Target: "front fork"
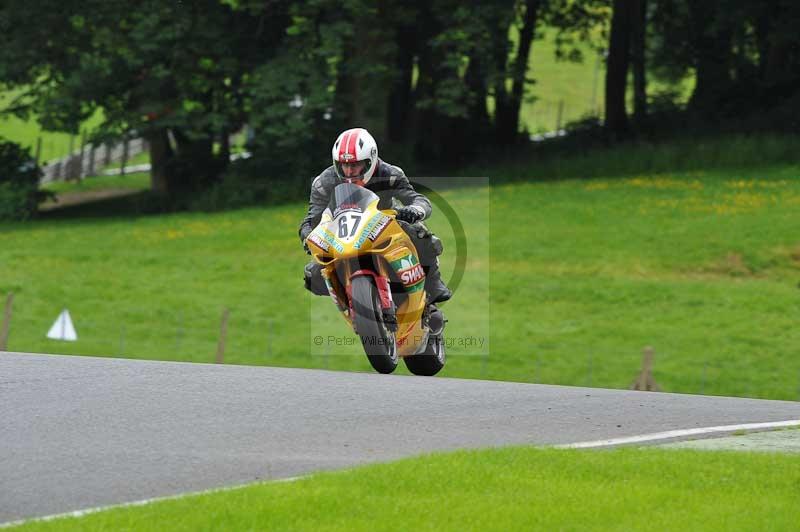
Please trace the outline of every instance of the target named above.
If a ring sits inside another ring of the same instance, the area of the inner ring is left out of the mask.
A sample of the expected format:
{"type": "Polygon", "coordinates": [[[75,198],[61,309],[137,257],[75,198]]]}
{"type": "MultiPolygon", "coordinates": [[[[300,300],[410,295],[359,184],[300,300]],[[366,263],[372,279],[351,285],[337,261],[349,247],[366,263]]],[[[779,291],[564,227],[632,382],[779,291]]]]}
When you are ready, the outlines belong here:
{"type": "Polygon", "coordinates": [[[386,266],[382,261],[377,261],[378,272],[368,269],[361,269],[349,274],[349,264],[347,265],[348,277],[349,280],[346,288],[350,311],[350,316],[353,317],[353,310],[351,289],[352,281],[355,277],[368,275],[373,277],[379,296],[383,323],[390,332],[396,332],[398,327],[396,315],[396,307],[393,301],[389,282],[389,278],[386,266]]]}

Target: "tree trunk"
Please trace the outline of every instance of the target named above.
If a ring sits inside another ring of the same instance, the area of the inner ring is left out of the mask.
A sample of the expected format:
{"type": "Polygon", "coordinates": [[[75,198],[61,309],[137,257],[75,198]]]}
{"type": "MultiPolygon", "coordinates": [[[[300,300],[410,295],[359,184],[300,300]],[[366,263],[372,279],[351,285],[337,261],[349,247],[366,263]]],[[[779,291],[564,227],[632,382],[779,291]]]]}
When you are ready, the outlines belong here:
{"type": "Polygon", "coordinates": [[[415,32],[410,28],[397,28],[397,38],[398,52],[396,58],[396,72],[389,95],[387,115],[388,119],[387,128],[388,136],[391,141],[400,142],[407,140],[409,117],[413,114],[414,102],[412,90],[412,83],[416,38],[415,32]]]}
{"type": "Polygon", "coordinates": [[[156,194],[160,196],[168,196],[170,192],[169,187],[169,181],[167,173],[168,164],[174,155],[165,129],[158,129],[145,135],[149,146],[149,150],[151,165],[151,190],[156,194]]]}
{"type": "Polygon", "coordinates": [[[489,126],[489,117],[486,104],[488,92],[486,84],[486,71],[479,57],[479,53],[476,53],[470,57],[469,64],[465,73],[464,80],[472,95],[472,99],[469,111],[469,119],[474,125],[474,130],[484,132],[489,126]]]}
{"type": "Polygon", "coordinates": [[[220,148],[218,157],[221,163],[225,164],[226,167],[230,160],[230,134],[227,128],[222,131],[220,138],[220,148]]]}
{"type": "Polygon", "coordinates": [[[442,23],[432,12],[430,3],[421,6],[418,16],[417,39],[420,44],[416,54],[417,80],[411,95],[413,110],[408,119],[409,135],[415,156],[424,161],[440,161],[443,157],[443,145],[447,134],[443,119],[435,105],[426,105],[424,109],[419,107],[424,101],[429,103],[434,100],[437,87],[442,77],[442,51],[431,44],[431,38],[442,31],[442,23]]]}
{"type": "Polygon", "coordinates": [[[629,61],[631,13],[630,6],[631,0],[613,0],[613,9],[607,61],[606,84],[606,98],[605,107],[606,121],[605,126],[607,131],[613,139],[620,139],[626,137],[629,132],[629,127],[625,102],[629,61]]]}
{"type": "Polygon", "coordinates": [[[344,125],[339,129],[346,129],[355,126],[363,116],[363,103],[360,97],[360,85],[356,76],[352,71],[358,63],[355,57],[356,46],[352,43],[345,43],[344,57],[337,69],[337,75],[334,107],[338,115],[337,119],[344,125]]]}
{"type": "Polygon", "coordinates": [[[732,47],[732,33],[730,28],[721,24],[719,13],[722,8],[718,0],[705,0],[701,2],[689,2],[694,45],[696,52],[696,84],[689,103],[690,108],[705,115],[714,115],[719,109],[725,92],[729,90],[732,82],[730,70],[732,47]]]}
{"type": "Polygon", "coordinates": [[[339,77],[336,89],[336,109],[344,111],[346,120],[342,123],[348,127],[363,127],[369,130],[376,139],[385,138],[387,133],[387,94],[391,92],[392,77],[389,73],[378,71],[378,66],[386,64],[392,61],[385,35],[375,28],[372,20],[359,20],[355,21],[355,28],[364,28],[357,40],[348,40],[345,45],[343,58],[339,65],[339,77]]]}
{"type": "Polygon", "coordinates": [[[505,132],[505,137],[512,140],[516,137],[519,125],[519,117],[522,99],[524,91],[531,45],[535,32],[541,0],[526,0],[523,26],[519,38],[519,44],[516,57],[513,66],[513,84],[508,106],[508,114],[504,126],[509,129],[505,132]]]}
{"type": "Polygon", "coordinates": [[[176,144],[175,155],[170,159],[167,165],[167,174],[169,196],[174,199],[193,194],[210,186],[219,181],[222,173],[229,163],[215,156],[213,149],[215,137],[211,133],[202,137],[190,137],[177,129],[172,129],[176,144]]]}
{"type": "Polygon", "coordinates": [[[631,21],[631,58],[633,74],[634,102],[634,119],[636,123],[641,125],[647,116],[646,67],[645,51],[646,47],[646,22],[647,0],[631,0],[632,4],[631,21]]]}
{"type": "Polygon", "coordinates": [[[509,110],[509,96],[506,86],[507,62],[508,50],[507,27],[504,34],[499,32],[495,35],[493,46],[494,74],[494,82],[493,86],[495,109],[494,116],[495,124],[495,134],[496,140],[502,141],[507,140],[505,136],[509,130],[510,115],[509,110]]]}

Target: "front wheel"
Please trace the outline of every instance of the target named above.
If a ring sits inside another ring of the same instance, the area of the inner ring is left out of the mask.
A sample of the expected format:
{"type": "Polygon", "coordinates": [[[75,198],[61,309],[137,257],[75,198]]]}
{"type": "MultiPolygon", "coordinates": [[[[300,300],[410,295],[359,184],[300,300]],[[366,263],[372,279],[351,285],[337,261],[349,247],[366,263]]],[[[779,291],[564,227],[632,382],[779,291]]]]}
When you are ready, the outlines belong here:
{"type": "Polygon", "coordinates": [[[354,311],[353,321],[365,352],[372,367],[379,373],[388,374],[394,371],[398,363],[398,358],[394,333],[390,332],[384,325],[381,318],[382,313],[378,291],[372,279],[366,275],[352,278],[351,287],[352,306],[354,311]]]}

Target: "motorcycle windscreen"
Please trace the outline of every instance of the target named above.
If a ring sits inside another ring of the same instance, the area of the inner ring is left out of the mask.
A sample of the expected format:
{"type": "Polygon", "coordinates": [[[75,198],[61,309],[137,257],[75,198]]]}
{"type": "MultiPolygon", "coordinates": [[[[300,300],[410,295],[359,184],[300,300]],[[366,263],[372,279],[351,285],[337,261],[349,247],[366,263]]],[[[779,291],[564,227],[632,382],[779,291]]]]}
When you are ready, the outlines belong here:
{"type": "Polygon", "coordinates": [[[338,184],[330,198],[329,207],[334,217],[340,212],[346,210],[359,210],[363,213],[370,204],[379,199],[375,193],[361,186],[349,183],[338,184]]]}

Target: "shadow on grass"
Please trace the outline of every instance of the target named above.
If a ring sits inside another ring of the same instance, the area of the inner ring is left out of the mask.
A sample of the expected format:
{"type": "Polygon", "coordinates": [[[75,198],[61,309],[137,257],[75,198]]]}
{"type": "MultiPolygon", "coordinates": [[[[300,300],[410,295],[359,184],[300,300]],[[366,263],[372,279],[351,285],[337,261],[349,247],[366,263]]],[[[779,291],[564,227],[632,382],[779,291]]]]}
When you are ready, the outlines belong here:
{"type": "Polygon", "coordinates": [[[168,211],[163,202],[149,190],[145,190],[116,195],[109,197],[99,197],[87,198],[81,201],[67,203],[63,205],[57,204],[39,212],[38,219],[44,221],[83,218],[126,218],[162,214],[168,211]]]}
{"type": "MultiPolygon", "coordinates": [[[[462,176],[487,176],[491,185],[539,181],[647,176],[671,172],[703,172],[713,170],[730,170],[733,177],[747,169],[762,169],[766,165],[787,165],[800,164],[800,136],[772,134],[756,135],[736,135],[690,138],[653,143],[639,141],[607,145],[597,141],[589,141],[579,133],[544,143],[517,148],[489,161],[478,161],[458,168],[428,168],[425,175],[462,176]]],[[[127,218],[184,211],[205,212],[228,211],[257,206],[275,206],[307,200],[308,188],[287,186],[279,180],[270,181],[269,194],[263,195],[264,184],[233,179],[230,183],[178,201],[167,202],[146,190],[127,192],[111,197],[86,196],[78,201],[68,201],[66,194],[62,205],[51,206],[39,213],[39,220],[117,218],[127,218]],[[241,191],[247,187],[253,187],[253,191],[241,191]]],[[[473,186],[468,178],[437,178],[437,191],[473,186]]]]}

